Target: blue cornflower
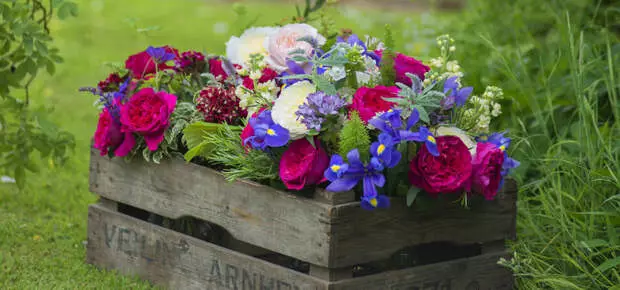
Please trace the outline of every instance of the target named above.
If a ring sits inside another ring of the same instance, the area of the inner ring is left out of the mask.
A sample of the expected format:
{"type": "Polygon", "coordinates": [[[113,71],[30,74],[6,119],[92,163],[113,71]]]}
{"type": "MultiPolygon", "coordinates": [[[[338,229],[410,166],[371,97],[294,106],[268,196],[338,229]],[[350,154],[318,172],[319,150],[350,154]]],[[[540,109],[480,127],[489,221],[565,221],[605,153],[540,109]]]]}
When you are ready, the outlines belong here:
{"type": "Polygon", "coordinates": [[[161,64],[174,59],[175,55],[172,53],[167,52],[165,47],[159,47],[157,48],[150,46],[146,49],[147,54],[156,62],[156,63],[161,64]]]}
{"type": "Polygon", "coordinates": [[[342,157],[335,155],[331,158],[330,164],[323,175],[332,182],[327,188],[327,190],[335,192],[349,191],[362,180],[363,187],[362,208],[371,209],[378,207],[385,207],[389,206],[389,199],[383,195],[378,194],[376,187],[383,187],[385,183],[385,178],[382,172],[385,169],[382,163],[377,157],[372,157],[368,164],[364,165],[360,159],[359,150],[353,149],[347,154],[348,164],[344,163],[342,157]]]}
{"type": "Polygon", "coordinates": [[[439,154],[435,138],[428,128],[421,126],[418,132],[411,132],[410,130],[419,120],[419,113],[417,109],[414,109],[407,121],[406,125],[403,129],[401,118],[401,110],[390,110],[370,120],[369,123],[370,124],[381,131],[390,135],[395,145],[396,144],[409,141],[424,142],[432,156],[439,156],[439,154]]]}
{"type": "Polygon", "coordinates": [[[444,93],[446,96],[441,102],[442,107],[444,110],[448,110],[452,108],[456,104],[457,107],[460,107],[464,105],[467,99],[473,91],[473,87],[466,87],[459,89],[458,78],[456,75],[447,79],[444,84],[444,93]]]}
{"type": "Polygon", "coordinates": [[[328,95],[320,91],[310,94],[307,98],[305,103],[301,105],[295,113],[301,121],[309,129],[320,131],[322,123],[325,121],[326,117],[339,114],[339,110],[346,105],[346,101],[342,98],[336,95],[328,95]]]}
{"type": "Polygon", "coordinates": [[[395,148],[395,144],[392,137],[387,133],[381,133],[378,138],[378,141],[371,144],[371,148],[370,148],[372,156],[377,158],[382,161],[384,165],[388,168],[392,168],[396,166],[399,162],[402,156],[400,152],[395,148]]]}
{"type": "Polygon", "coordinates": [[[244,145],[251,144],[252,148],[262,150],[266,149],[268,147],[280,147],[287,144],[290,136],[288,130],[275,123],[272,119],[270,110],[265,110],[256,117],[250,118],[249,123],[254,130],[254,135],[249,137],[244,140],[244,145]]]}

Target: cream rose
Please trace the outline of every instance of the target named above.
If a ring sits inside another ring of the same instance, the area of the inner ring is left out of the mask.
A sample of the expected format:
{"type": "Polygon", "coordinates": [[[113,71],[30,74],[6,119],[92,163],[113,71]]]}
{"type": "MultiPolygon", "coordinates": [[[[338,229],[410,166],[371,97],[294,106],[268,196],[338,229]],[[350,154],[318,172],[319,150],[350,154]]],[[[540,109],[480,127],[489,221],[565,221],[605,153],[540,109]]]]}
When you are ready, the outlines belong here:
{"type": "Polygon", "coordinates": [[[266,60],[270,67],[278,72],[284,71],[288,68],[285,61],[290,57],[290,53],[295,50],[300,49],[304,50],[307,56],[310,56],[313,50],[313,46],[304,41],[299,41],[297,40],[303,37],[310,37],[315,39],[319,45],[323,45],[326,40],[323,36],[319,34],[316,28],[306,24],[290,24],[282,27],[275,33],[266,38],[265,42],[265,46],[267,49],[267,56],[266,60]]]}
{"type": "Polygon", "coordinates": [[[226,53],[227,57],[231,62],[245,67],[250,58],[250,55],[255,54],[267,54],[267,50],[265,46],[266,40],[268,36],[278,31],[278,29],[273,27],[256,27],[245,30],[241,36],[239,37],[232,36],[226,44],[226,53]]]}
{"type": "Polygon", "coordinates": [[[459,138],[467,147],[472,155],[472,156],[475,155],[476,149],[476,142],[464,131],[458,128],[454,127],[439,127],[436,131],[436,135],[439,136],[455,136],[459,138]]]}
{"type": "Polygon", "coordinates": [[[306,126],[300,121],[295,113],[297,112],[299,108],[306,100],[309,94],[314,93],[316,89],[315,85],[307,81],[303,81],[284,88],[281,92],[272,109],[272,118],[274,122],[285,128],[289,131],[291,140],[295,140],[303,138],[309,131],[306,126]]]}

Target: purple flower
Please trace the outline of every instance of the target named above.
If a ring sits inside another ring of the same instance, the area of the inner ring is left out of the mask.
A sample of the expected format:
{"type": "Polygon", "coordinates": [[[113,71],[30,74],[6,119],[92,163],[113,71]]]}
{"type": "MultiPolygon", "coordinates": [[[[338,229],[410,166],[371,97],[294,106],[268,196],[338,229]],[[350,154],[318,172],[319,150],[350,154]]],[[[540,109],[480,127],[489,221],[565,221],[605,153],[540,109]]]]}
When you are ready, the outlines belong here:
{"type": "Polygon", "coordinates": [[[161,64],[174,59],[175,55],[172,53],[167,52],[165,47],[161,47],[157,48],[150,46],[146,49],[147,54],[156,62],[156,63],[161,64]]]}
{"type": "Polygon", "coordinates": [[[378,141],[371,144],[371,154],[375,157],[382,161],[384,165],[388,168],[392,168],[396,166],[402,157],[400,152],[395,148],[395,144],[392,137],[387,133],[381,133],[378,138],[378,141]]]}
{"type": "MultiPolygon", "coordinates": [[[[301,65],[294,61],[289,58],[286,62],[288,69],[280,74],[280,78],[287,76],[308,74],[312,73],[314,67],[312,62],[308,62],[301,65]]],[[[306,79],[291,78],[293,79],[282,79],[282,83],[288,86],[301,81],[308,80],[306,79]]],[[[326,71],[326,67],[321,66],[317,68],[317,74],[322,75],[326,71]]]]}
{"type": "Polygon", "coordinates": [[[361,206],[364,209],[368,210],[372,210],[375,208],[388,208],[390,205],[390,201],[388,197],[384,195],[376,195],[378,196],[370,197],[362,197],[361,206]]]}
{"type": "Polygon", "coordinates": [[[456,75],[447,79],[444,84],[444,93],[446,96],[441,102],[442,107],[444,110],[448,110],[452,108],[456,104],[457,107],[460,107],[464,105],[467,99],[473,91],[473,87],[466,87],[459,89],[458,78],[456,75]]]}
{"type": "Polygon", "coordinates": [[[418,132],[411,132],[410,130],[419,120],[419,112],[415,108],[407,121],[405,128],[402,127],[401,114],[400,110],[390,110],[377,117],[370,120],[369,123],[381,131],[390,135],[394,144],[411,141],[424,142],[427,146],[430,153],[434,156],[439,156],[436,142],[433,135],[428,128],[421,126],[418,132]]]}
{"type": "Polygon", "coordinates": [[[340,155],[336,154],[331,157],[329,167],[325,170],[324,174],[325,178],[331,182],[335,181],[337,179],[342,177],[347,171],[349,167],[350,166],[346,163],[345,163],[343,159],[340,155]]]}
{"type": "Polygon", "coordinates": [[[341,37],[337,37],[337,43],[346,43],[353,47],[354,46],[360,47],[362,50],[362,55],[367,56],[373,59],[378,67],[379,63],[380,64],[381,57],[376,54],[376,53],[372,51],[368,51],[367,47],[364,42],[360,40],[358,36],[356,34],[352,34],[347,37],[346,41],[341,37]]]}
{"type": "Polygon", "coordinates": [[[99,96],[99,103],[103,105],[108,111],[112,117],[112,120],[118,124],[120,124],[120,104],[124,102],[127,92],[128,85],[131,79],[132,78],[128,78],[119,86],[119,90],[115,92],[105,92],[98,88],[88,87],[84,87],[79,89],[79,91],[89,92],[94,95],[99,96]]]}
{"type": "Polygon", "coordinates": [[[336,95],[328,95],[321,91],[308,95],[306,102],[300,106],[298,110],[295,114],[300,118],[302,123],[305,124],[308,129],[320,131],[322,123],[325,121],[326,117],[339,114],[339,110],[345,106],[346,104],[345,100],[336,95]]]}
{"type": "Polygon", "coordinates": [[[244,145],[251,144],[252,148],[262,150],[266,149],[268,147],[280,147],[286,145],[289,140],[289,134],[288,130],[275,123],[272,119],[270,110],[265,110],[256,117],[250,118],[249,124],[254,130],[254,134],[244,140],[244,145]]]}

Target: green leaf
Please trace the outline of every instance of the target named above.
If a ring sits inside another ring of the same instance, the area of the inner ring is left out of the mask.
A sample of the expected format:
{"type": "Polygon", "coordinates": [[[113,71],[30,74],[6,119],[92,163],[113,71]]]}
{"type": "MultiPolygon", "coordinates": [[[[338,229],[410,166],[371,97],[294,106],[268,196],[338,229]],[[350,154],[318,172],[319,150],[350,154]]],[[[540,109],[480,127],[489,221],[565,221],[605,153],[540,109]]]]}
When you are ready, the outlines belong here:
{"type": "Polygon", "coordinates": [[[36,74],[37,70],[37,64],[33,61],[35,60],[28,58],[22,65],[25,71],[26,72],[30,73],[32,75],[36,74]]]}
{"type": "Polygon", "coordinates": [[[315,142],[314,137],[310,136],[306,136],[306,140],[311,144],[313,148],[316,148],[316,146],[315,142]]]}
{"type": "Polygon", "coordinates": [[[63,20],[71,16],[75,16],[74,17],[78,15],[78,7],[76,3],[75,3],[67,1],[61,3],[57,11],[57,16],[58,14],[59,19],[63,20]]]}
{"type": "Polygon", "coordinates": [[[607,272],[605,271],[612,269],[616,269],[619,265],[620,267],[620,257],[617,257],[613,259],[609,259],[604,262],[597,267],[596,268],[598,271],[603,272],[607,272]]]}
{"type": "Polygon", "coordinates": [[[24,37],[23,39],[24,51],[27,56],[28,56],[32,55],[33,49],[33,44],[34,46],[33,39],[30,37],[24,37]]]}
{"type": "Polygon", "coordinates": [[[38,40],[35,40],[34,43],[36,48],[40,55],[46,57],[48,54],[48,49],[46,45],[42,42],[38,40]]]}
{"type": "Polygon", "coordinates": [[[49,74],[52,75],[55,73],[55,65],[53,61],[49,60],[46,63],[46,69],[49,74]]]}
{"type": "Polygon", "coordinates": [[[412,205],[420,191],[420,189],[412,186],[413,187],[410,187],[407,193],[406,199],[407,205],[408,206],[410,207],[412,205]]]}
{"type": "Polygon", "coordinates": [[[349,120],[345,121],[343,128],[340,132],[339,141],[339,152],[341,156],[345,157],[347,153],[354,149],[358,149],[362,161],[367,160],[370,148],[370,139],[368,131],[362,120],[361,120],[357,111],[353,111],[350,116],[349,120]]]}
{"type": "Polygon", "coordinates": [[[19,166],[15,168],[14,173],[14,177],[16,181],[16,183],[19,189],[23,189],[25,185],[25,180],[26,176],[25,175],[25,171],[24,167],[19,166]]]}

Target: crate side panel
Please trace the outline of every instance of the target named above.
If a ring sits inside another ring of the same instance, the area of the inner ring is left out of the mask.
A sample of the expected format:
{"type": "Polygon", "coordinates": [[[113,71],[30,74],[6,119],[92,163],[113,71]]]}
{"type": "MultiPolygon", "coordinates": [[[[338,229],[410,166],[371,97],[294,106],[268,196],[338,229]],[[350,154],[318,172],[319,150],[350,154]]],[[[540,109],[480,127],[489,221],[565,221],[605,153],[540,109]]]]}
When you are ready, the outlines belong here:
{"type": "Polygon", "coordinates": [[[167,160],[158,165],[139,161],[128,163],[121,159],[111,159],[100,156],[91,152],[90,187],[91,191],[104,197],[170,218],[177,218],[183,216],[191,216],[217,224],[227,230],[236,239],[314,264],[327,266],[330,242],[329,227],[330,218],[328,214],[331,206],[314,200],[275,190],[269,187],[250,182],[240,181],[229,183],[220,173],[205,167],[186,163],[179,159],[167,160]]]}
{"type": "Polygon", "coordinates": [[[90,205],[89,212],[87,262],[106,269],[115,269],[126,275],[135,275],[170,289],[327,289],[325,282],[297,272],[196,239],[104,208],[98,205],[90,205]]]}
{"type": "Polygon", "coordinates": [[[515,238],[516,200],[517,190],[515,180],[507,180],[503,190],[495,201],[486,201],[469,210],[463,208],[457,204],[445,204],[427,211],[421,211],[407,207],[403,200],[393,199],[393,203],[389,209],[377,210],[371,212],[361,209],[357,203],[338,206],[333,209],[331,259],[330,264],[336,267],[359,264],[384,259],[401,249],[409,246],[440,241],[454,242],[460,244],[467,244],[515,238]]]}
{"type": "Polygon", "coordinates": [[[364,277],[345,280],[333,283],[329,288],[336,290],[413,290],[432,289],[441,290],[445,289],[458,290],[482,289],[489,290],[513,290],[514,280],[512,274],[509,270],[496,264],[501,257],[509,256],[504,252],[498,252],[470,258],[451,261],[430,265],[401,270],[387,272],[364,277]]]}

